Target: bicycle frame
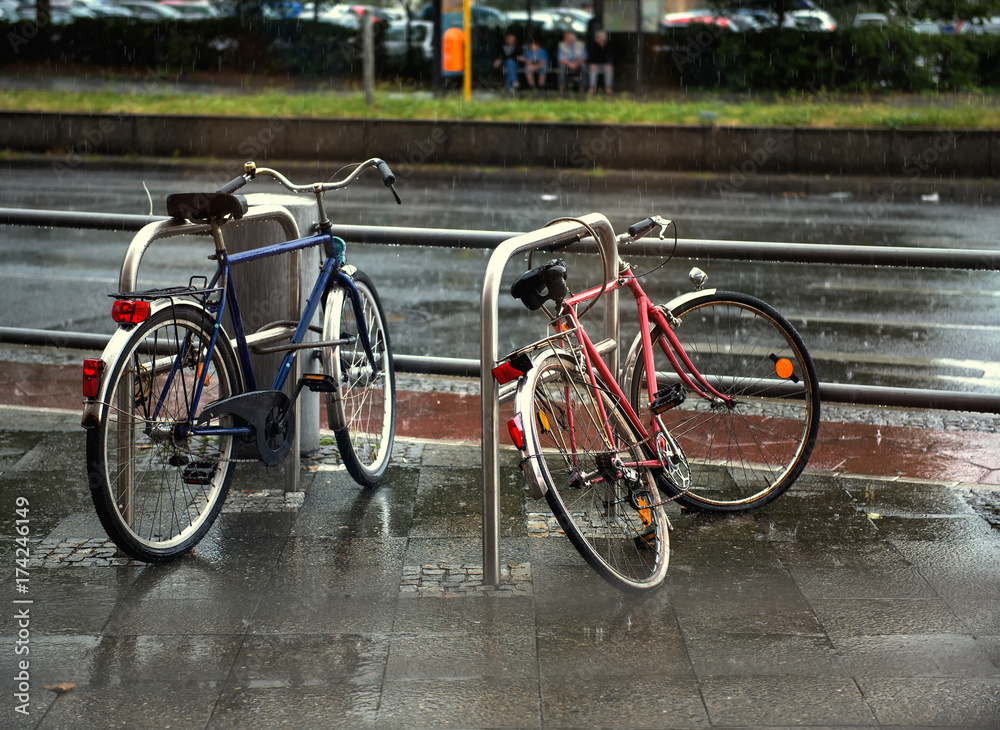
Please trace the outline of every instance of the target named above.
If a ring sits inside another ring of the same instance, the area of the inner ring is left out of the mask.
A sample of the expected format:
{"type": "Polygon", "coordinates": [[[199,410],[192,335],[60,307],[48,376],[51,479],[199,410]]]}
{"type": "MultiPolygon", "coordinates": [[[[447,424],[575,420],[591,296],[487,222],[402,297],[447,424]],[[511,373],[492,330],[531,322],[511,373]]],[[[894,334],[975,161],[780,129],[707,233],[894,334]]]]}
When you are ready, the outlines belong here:
{"type": "MultiPolygon", "coordinates": [[[[258,390],[232,275],[232,267],[244,263],[321,245],[325,248],[327,256],[316,279],[290,343],[293,347],[285,355],[271,386],[273,390],[280,390],[285,385],[297,352],[297,346],[302,343],[331,278],[344,288],[351,299],[364,349],[371,363],[375,368],[375,358],[371,347],[367,326],[362,313],[360,295],[350,277],[343,272],[333,249],[334,236],[328,232],[239,253],[229,254],[223,250],[218,253],[219,266],[208,287],[222,289],[219,301],[208,307],[217,321],[223,311],[228,310],[233,322],[237,353],[247,391],[258,390]]],[[[191,431],[196,435],[251,435],[251,427],[224,427],[214,426],[198,427],[191,423],[191,431]]],[[[197,412],[207,373],[199,379],[189,413],[197,412]]],[[[205,356],[205,362],[211,361],[220,327],[213,331],[205,356]]],[[[162,393],[168,392],[170,381],[169,377],[162,393]]]]}
{"type": "MultiPolygon", "coordinates": [[[[640,324],[640,332],[648,392],[657,393],[650,326],[651,322],[660,325],[671,347],[661,346],[667,358],[685,386],[704,399],[730,408],[735,401],[716,390],[696,368],[673,332],[662,309],[654,304],[645,293],[633,272],[626,266],[620,270],[619,277],[603,286],[597,286],[575,295],[567,296],[555,320],[568,319],[584,353],[588,378],[595,386],[598,378],[617,400],[643,440],[648,442],[659,427],[654,417],[648,431],[621,389],[615,376],[607,366],[590,337],[582,326],[576,312],[579,304],[592,300],[609,291],[627,288],[636,302],[640,324]]],[[[597,404],[604,422],[609,422],[599,398],[597,404]]],[[[658,461],[649,461],[641,466],[656,466],[658,461]]],[[[608,425],[607,438],[613,439],[608,425]]]]}

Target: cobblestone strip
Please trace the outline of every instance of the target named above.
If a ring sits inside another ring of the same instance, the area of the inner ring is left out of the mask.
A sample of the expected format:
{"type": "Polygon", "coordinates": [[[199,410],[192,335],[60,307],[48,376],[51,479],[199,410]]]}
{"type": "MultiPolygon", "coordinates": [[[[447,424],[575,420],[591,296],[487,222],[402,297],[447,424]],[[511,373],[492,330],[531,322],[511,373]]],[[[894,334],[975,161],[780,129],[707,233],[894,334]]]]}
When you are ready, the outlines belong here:
{"type": "Polygon", "coordinates": [[[501,568],[501,585],[497,587],[483,585],[483,569],[482,565],[429,563],[418,566],[404,566],[400,590],[401,597],[421,597],[448,598],[490,595],[506,597],[513,596],[531,596],[533,592],[530,563],[511,564],[501,568]]]}
{"type": "Polygon", "coordinates": [[[46,538],[31,546],[31,555],[30,566],[38,568],[80,567],[136,566],[145,564],[116,554],[116,547],[112,541],[100,538],[82,539],[73,538],[61,539],[52,539],[46,538]]]}
{"type": "Polygon", "coordinates": [[[527,512],[526,517],[527,530],[529,537],[538,537],[542,538],[555,537],[565,537],[565,533],[559,524],[555,516],[550,513],[527,512]]]}
{"type": "MultiPolygon", "coordinates": [[[[32,546],[30,565],[37,568],[135,566],[146,564],[116,555],[116,547],[113,542],[105,538],[45,538],[32,546]]],[[[305,491],[286,493],[279,489],[269,490],[231,490],[221,511],[227,513],[295,512],[304,503],[305,491]]]]}
{"type": "Polygon", "coordinates": [[[287,493],[280,489],[272,489],[270,490],[231,490],[224,503],[221,512],[226,513],[295,512],[304,504],[305,492],[301,491],[287,493]]]}

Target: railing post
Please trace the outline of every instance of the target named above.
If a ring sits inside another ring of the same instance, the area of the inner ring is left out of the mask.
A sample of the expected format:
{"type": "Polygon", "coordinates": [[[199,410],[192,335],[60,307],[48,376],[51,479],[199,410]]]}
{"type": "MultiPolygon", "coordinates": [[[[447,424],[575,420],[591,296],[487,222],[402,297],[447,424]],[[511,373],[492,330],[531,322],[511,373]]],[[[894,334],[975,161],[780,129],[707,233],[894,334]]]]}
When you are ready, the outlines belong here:
{"type": "MultiPolygon", "coordinates": [[[[485,273],[481,299],[481,443],[483,478],[483,584],[497,587],[500,583],[499,527],[500,523],[498,485],[499,481],[498,450],[499,443],[497,418],[498,408],[498,388],[492,376],[498,355],[498,305],[500,281],[506,264],[515,254],[547,246],[569,244],[588,236],[586,228],[578,223],[563,222],[539,230],[519,235],[506,240],[496,248],[491,256],[485,273]]],[[[581,218],[598,236],[607,253],[604,275],[610,280],[617,276],[617,253],[614,232],[609,222],[603,215],[592,213],[581,218]]],[[[618,342],[618,305],[617,290],[605,295],[605,336],[618,342]]],[[[613,370],[617,370],[617,352],[609,365],[613,370]]]]}

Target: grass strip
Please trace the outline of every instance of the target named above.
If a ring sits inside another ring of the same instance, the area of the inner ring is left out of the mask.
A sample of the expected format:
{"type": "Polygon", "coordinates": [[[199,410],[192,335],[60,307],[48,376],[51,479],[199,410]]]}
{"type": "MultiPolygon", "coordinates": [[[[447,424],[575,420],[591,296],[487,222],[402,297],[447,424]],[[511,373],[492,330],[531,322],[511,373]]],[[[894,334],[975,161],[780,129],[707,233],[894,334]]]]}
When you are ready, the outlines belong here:
{"type": "Polygon", "coordinates": [[[297,92],[274,90],[244,93],[215,93],[195,96],[181,93],[134,94],[113,91],[93,92],[19,90],[0,92],[0,111],[80,112],[103,114],[217,115],[238,117],[415,119],[441,121],[463,120],[529,122],[659,124],[738,126],[761,126],[984,129],[1000,127],[1000,108],[997,98],[973,95],[862,97],[784,97],[771,100],[694,96],[689,99],[634,100],[626,96],[566,97],[523,94],[516,97],[481,97],[465,103],[457,96],[434,97],[428,94],[381,90],[377,92],[374,107],[367,107],[361,92],[297,92]]]}

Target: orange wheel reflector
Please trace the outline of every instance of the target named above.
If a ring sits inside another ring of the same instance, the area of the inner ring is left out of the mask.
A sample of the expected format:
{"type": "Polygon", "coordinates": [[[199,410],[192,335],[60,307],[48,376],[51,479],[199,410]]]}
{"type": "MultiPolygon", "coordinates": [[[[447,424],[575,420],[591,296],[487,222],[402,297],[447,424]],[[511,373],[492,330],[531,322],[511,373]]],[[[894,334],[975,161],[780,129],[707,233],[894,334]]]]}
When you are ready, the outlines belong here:
{"type": "Polygon", "coordinates": [[[794,367],[791,361],[787,358],[778,358],[774,364],[774,369],[777,376],[782,379],[787,379],[791,378],[794,372],[794,367]]]}
{"type": "Polygon", "coordinates": [[[642,523],[647,526],[652,524],[651,510],[646,507],[649,503],[643,496],[639,496],[636,501],[641,508],[639,512],[642,523]]]}

